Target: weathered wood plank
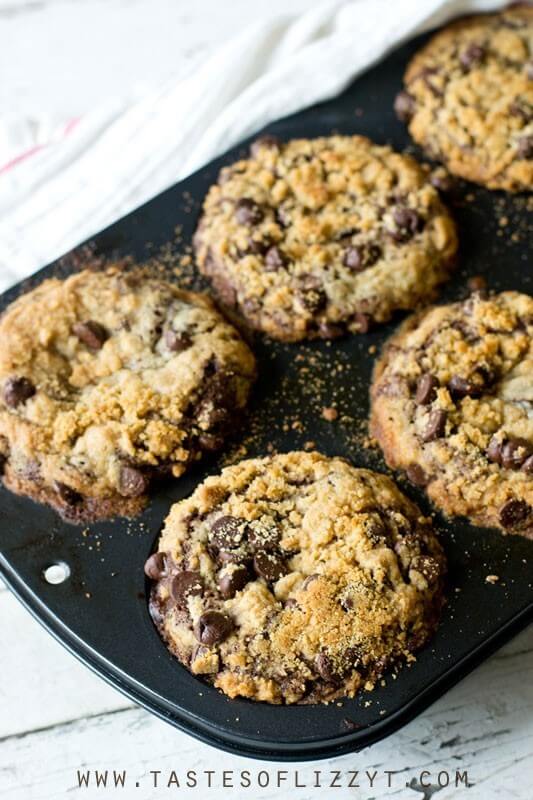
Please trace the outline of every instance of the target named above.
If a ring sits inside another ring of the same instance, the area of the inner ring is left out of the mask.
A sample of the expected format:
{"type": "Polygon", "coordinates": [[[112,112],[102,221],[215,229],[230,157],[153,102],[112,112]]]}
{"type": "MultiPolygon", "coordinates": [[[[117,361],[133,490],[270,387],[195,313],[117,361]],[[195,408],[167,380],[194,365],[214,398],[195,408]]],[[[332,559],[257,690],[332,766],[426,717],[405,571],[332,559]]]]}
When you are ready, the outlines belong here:
{"type": "Polygon", "coordinates": [[[132,704],[85,668],[44,630],[29,614],[9,591],[0,592],[0,630],[2,634],[0,696],[0,738],[38,728],[42,728],[82,716],[126,707],[132,704]]]}
{"type": "MultiPolygon", "coordinates": [[[[533,707],[533,684],[525,678],[533,669],[532,630],[519,636],[514,649],[506,648],[498,658],[493,658],[420,717],[391,738],[357,754],[327,761],[296,765],[269,764],[217,753],[138,709],[126,709],[4,740],[0,751],[0,799],[27,800],[63,798],[67,791],[77,789],[76,770],[126,770],[127,787],[135,788],[135,781],[140,783],[143,798],[160,797],[162,792],[153,788],[150,770],[161,770],[160,786],[166,785],[172,770],[176,770],[181,783],[180,797],[223,797],[229,793],[221,787],[221,770],[251,770],[254,789],[241,792],[243,797],[251,796],[265,800],[294,794],[294,772],[298,768],[299,782],[309,784],[296,795],[303,799],[318,797],[321,792],[310,787],[315,779],[314,770],[321,770],[323,782],[331,779],[330,770],[340,770],[342,786],[333,793],[337,798],[370,797],[393,797],[397,800],[425,798],[416,792],[421,780],[433,785],[439,800],[449,800],[464,796],[471,800],[485,800],[489,797],[529,799],[528,769],[533,761],[533,728],[530,723],[533,707]],[[273,786],[262,788],[255,785],[256,774],[266,768],[274,780],[277,769],[288,769],[287,795],[273,786]],[[359,770],[362,796],[347,786],[350,770],[359,770]],[[187,769],[197,771],[198,787],[194,790],[183,787],[187,769]],[[456,771],[467,772],[470,788],[453,784],[456,771]],[[208,793],[203,770],[215,769],[214,789],[208,793]],[[449,773],[451,786],[438,789],[438,773],[449,773]],[[364,770],[377,773],[372,788],[364,770]],[[386,771],[393,771],[390,789],[386,771]]],[[[103,790],[94,788],[82,791],[85,798],[100,797],[103,790]]],[[[240,777],[234,774],[235,787],[240,777]]]]}

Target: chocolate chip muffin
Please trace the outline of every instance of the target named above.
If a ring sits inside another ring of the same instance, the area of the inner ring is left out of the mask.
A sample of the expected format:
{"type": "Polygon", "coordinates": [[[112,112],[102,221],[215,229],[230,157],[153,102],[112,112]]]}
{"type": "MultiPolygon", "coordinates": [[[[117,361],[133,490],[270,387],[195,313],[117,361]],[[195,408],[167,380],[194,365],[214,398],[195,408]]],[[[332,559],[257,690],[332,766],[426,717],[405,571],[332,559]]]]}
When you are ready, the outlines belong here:
{"type": "Polygon", "coordinates": [[[505,292],[489,298],[476,294],[465,301],[431,309],[409,319],[389,341],[376,367],[372,388],[371,434],[379,441],[389,466],[404,469],[412,482],[425,488],[430,498],[448,514],[468,516],[474,524],[499,527],[505,532],[533,536],[533,298],[514,292],[505,292]]]}
{"type": "Polygon", "coordinates": [[[254,372],[254,357],[234,329],[223,319],[206,297],[182,291],[166,281],[112,268],[104,272],[83,271],[64,280],[49,279],[11,304],[0,319],[0,453],[4,483],[9,489],[53,506],[67,519],[80,522],[115,515],[136,513],[144,504],[151,479],[159,475],[179,476],[202,452],[217,449],[246,402],[254,372]]]}
{"type": "Polygon", "coordinates": [[[194,242],[198,267],[212,282],[213,288],[225,305],[236,308],[251,326],[285,342],[319,337],[330,339],[348,332],[366,332],[372,324],[388,320],[396,309],[411,309],[434,294],[435,287],[447,278],[457,249],[455,225],[421,167],[412,159],[360,136],[334,136],[309,140],[294,140],[284,144],[268,136],[254,142],[249,157],[223,169],[207,196],[194,242]]]}
{"type": "Polygon", "coordinates": [[[498,14],[476,16],[458,21],[438,33],[417,53],[408,66],[404,79],[405,89],[396,97],[395,108],[400,119],[408,123],[410,135],[426,150],[429,156],[445,163],[450,172],[493,189],[512,191],[532,190],[533,186],[533,7],[526,4],[512,7],[498,14]]]}
{"type": "Polygon", "coordinates": [[[436,627],[442,602],[445,559],[430,523],[386,476],[355,468],[343,460],[304,451],[244,461],[208,478],[190,497],[172,506],[157,549],[147,562],[144,570],[153,583],[150,604],[152,616],[169,649],[193,674],[200,676],[233,698],[239,696],[270,703],[317,703],[355,694],[361,687],[368,687],[394,663],[413,658],[412,653],[421,647],[436,627]]]}

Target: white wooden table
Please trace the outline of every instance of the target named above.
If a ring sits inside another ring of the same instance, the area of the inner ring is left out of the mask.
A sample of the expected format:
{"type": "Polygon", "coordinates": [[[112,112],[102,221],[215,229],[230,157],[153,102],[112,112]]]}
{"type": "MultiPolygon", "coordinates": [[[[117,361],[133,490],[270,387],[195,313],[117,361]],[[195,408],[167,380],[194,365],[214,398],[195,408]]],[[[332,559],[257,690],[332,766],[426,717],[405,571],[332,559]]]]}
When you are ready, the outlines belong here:
{"type": "MultiPolygon", "coordinates": [[[[126,771],[126,789],[117,788],[118,796],[143,800],[177,795],[189,798],[247,797],[304,800],[326,796],[341,798],[394,798],[401,800],[514,798],[529,800],[533,797],[533,629],[525,631],[412,723],[392,737],[356,755],[326,761],[294,765],[268,764],[223,754],[179,732],[136,707],[88,671],[46,634],[7,590],[0,586],[0,800],[22,800],[114,796],[113,789],[78,788],[77,771],[106,770],[126,771]],[[239,771],[250,770],[253,788],[239,788],[239,771]],[[185,770],[196,770],[198,787],[184,787],[185,770]],[[258,788],[255,778],[263,770],[270,772],[270,787],[258,788]],[[234,770],[233,788],[222,788],[222,770],[234,770]],[[454,784],[456,772],[468,774],[469,787],[454,784]],[[275,786],[277,769],[289,771],[279,787],[275,786]],[[204,770],[217,770],[210,790],[204,770]],[[153,787],[151,770],[160,770],[158,789],[153,787]],[[321,770],[322,789],[315,788],[315,770],[321,770]],[[182,787],[178,790],[172,781],[174,769],[182,787]],[[295,769],[300,783],[308,786],[295,789],[295,769]],[[333,779],[342,788],[327,787],[333,779]]],[[[296,11],[308,7],[312,0],[230,0],[67,0],[0,0],[0,110],[32,115],[49,110],[63,116],[79,114],[108,97],[158,83],[195,63],[211,46],[254,18],[262,10],[296,11]]]]}

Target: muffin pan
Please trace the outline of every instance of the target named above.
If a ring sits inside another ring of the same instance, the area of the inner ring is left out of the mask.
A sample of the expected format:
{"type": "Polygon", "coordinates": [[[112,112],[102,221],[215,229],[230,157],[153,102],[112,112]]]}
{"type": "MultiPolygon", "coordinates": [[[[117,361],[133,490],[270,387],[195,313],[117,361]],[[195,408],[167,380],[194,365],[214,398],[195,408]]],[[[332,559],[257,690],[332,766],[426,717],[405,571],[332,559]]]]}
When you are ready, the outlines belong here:
{"type": "MultiPolygon", "coordinates": [[[[413,664],[371,691],[329,706],[275,706],[227,698],[186,671],[167,651],[149,617],[143,565],[154,545],[170,504],[188,495],[206,475],[219,469],[228,453],[204,461],[182,479],[157,487],[147,510],[134,520],[118,519],[83,528],[65,524],[53,511],[0,488],[0,574],[36,618],[79,659],[127,696],[175,726],[208,743],[242,755],[267,759],[290,760],[326,757],[360,749],[392,733],[419,713],[533,618],[532,560],[533,542],[470,526],[465,520],[447,521],[435,515],[449,560],[448,600],[438,632],[413,664]]],[[[386,470],[379,453],[364,446],[369,382],[376,353],[400,320],[400,315],[391,323],[367,334],[328,342],[283,346],[258,337],[251,343],[258,357],[259,373],[249,414],[230,449],[235,457],[244,440],[248,457],[265,453],[270,446],[281,451],[300,448],[312,441],[321,453],[345,456],[357,465],[386,470]],[[329,422],[320,411],[334,404],[339,418],[329,422]]],[[[465,296],[468,277],[483,275],[492,290],[515,289],[531,293],[532,273],[528,266],[527,198],[500,195],[462,183],[450,205],[460,228],[460,266],[439,297],[444,301],[465,296]]],[[[419,155],[391,109],[407,60],[424,40],[420,38],[403,47],[360,78],[339,97],[271,125],[267,131],[282,138],[356,132],[419,155]]],[[[221,167],[246,151],[244,143],[96,236],[91,249],[99,257],[131,256],[135,262],[154,261],[154,254],[168,252],[156,260],[166,268],[169,248],[183,254],[191,241],[203,197],[221,167]]],[[[83,250],[67,255],[1,297],[1,308],[47,276],[67,274],[83,265],[83,250]]],[[[422,492],[400,479],[400,486],[427,511],[431,510],[422,492]]],[[[206,285],[195,279],[196,289],[206,285]]]]}

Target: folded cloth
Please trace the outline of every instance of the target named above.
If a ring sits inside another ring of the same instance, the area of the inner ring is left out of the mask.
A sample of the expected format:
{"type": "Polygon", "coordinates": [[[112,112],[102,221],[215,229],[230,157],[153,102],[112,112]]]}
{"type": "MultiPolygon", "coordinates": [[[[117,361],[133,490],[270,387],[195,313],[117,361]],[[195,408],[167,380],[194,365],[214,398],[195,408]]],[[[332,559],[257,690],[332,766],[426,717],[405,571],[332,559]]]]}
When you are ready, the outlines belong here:
{"type": "Polygon", "coordinates": [[[274,120],[337,94],[357,75],[408,38],[460,14],[490,10],[507,4],[497,0],[330,0],[297,17],[273,17],[259,20],[215,51],[207,61],[185,77],[166,84],[134,102],[110,102],[80,118],[53,125],[46,118],[31,125],[20,119],[0,119],[0,290],[22,279],[198,168],[245,137],[274,120]]]}

